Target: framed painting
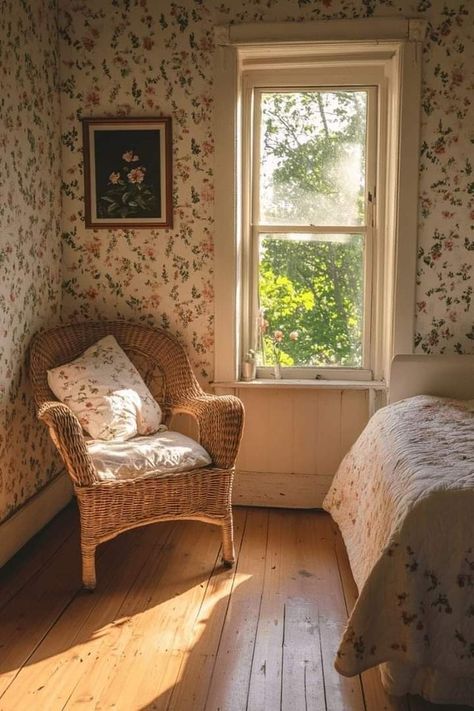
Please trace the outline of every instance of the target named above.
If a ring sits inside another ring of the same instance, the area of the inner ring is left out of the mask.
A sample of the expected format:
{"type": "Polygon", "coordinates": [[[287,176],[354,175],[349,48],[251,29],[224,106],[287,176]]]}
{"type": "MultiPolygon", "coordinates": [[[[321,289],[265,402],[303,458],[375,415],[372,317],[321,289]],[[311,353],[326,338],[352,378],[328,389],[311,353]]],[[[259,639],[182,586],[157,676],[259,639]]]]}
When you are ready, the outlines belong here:
{"type": "Polygon", "coordinates": [[[171,117],[157,118],[83,118],[84,175],[85,183],[85,225],[90,228],[172,228],[172,166],[171,117]]]}

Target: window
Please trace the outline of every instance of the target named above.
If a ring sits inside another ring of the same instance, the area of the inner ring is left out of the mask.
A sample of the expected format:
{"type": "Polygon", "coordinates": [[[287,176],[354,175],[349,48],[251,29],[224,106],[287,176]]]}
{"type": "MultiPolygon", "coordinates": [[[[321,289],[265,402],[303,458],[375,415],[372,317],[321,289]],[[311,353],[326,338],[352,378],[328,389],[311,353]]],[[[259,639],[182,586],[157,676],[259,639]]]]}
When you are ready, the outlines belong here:
{"type": "Polygon", "coordinates": [[[417,187],[421,28],[409,21],[377,20],[376,24],[360,21],[345,23],[334,22],[299,25],[244,25],[219,28],[216,70],[216,315],[215,380],[222,383],[239,380],[239,363],[248,349],[259,349],[258,379],[272,377],[276,358],[282,362],[284,379],[381,380],[394,353],[412,351],[413,341],[417,210],[417,187]],[[354,29],[354,42],[344,39],[354,29]]]}
{"type": "Polygon", "coordinates": [[[369,367],[372,238],[372,211],[376,157],[374,132],[367,129],[376,124],[376,89],[356,87],[324,88],[308,86],[256,89],[248,95],[254,105],[253,119],[249,136],[253,158],[252,181],[253,204],[250,213],[250,254],[255,259],[254,282],[249,284],[251,310],[249,322],[257,325],[249,336],[260,354],[262,365],[274,365],[276,356],[283,367],[340,367],[360,369],[369,367]]]}

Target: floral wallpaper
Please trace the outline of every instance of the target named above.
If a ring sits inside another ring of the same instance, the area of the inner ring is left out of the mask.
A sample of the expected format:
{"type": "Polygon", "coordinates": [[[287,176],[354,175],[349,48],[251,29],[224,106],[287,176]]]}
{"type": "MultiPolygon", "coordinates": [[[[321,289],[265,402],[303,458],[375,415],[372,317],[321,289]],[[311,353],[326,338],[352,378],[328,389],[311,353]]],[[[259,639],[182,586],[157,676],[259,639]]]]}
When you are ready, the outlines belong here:
{"type": "Polygon", "coordinates": [[[61,299],[60,180],[60,144],[56,4],[54,0],[5,0],[0,17],[0,59],[2,90],[0,100],[0,364],[1,368],[0,391],[0,521],[7,517],[59,471],[60,465],[55,455],[46,430],[36,419],[27,377],[27,349],[33,333],[58,319],[61,299]]]}
{"type": "Polygon", "coordinates": [[[416,348],[424,352],[473,351],[474,341],[472,296],[474,255],[472,166],[469,158],[470,102],[472,46],[473,5],[463,0],[185,0],[157,4],[149,0],[104,0],[100,3],[60,1],[61,81],[63,124],[64,315],[68,318],[119,316],[170,328],[186,342],[194,367],[203,380],[213,379],[213,246],[214,242],[213,29],[217,23],[256,21],[297,21],[401,14],[427,19],[429,26],[423,61],[422,135],[417,294],[416,348]],[[81,116],[170,115],[173,119],[175,228],[171,230],[92,231],[84,229],[81,116]]]}
{"type": "Polygon", "coordinates": [[[421,118],[421,138],[417,291],[416,307],[417,313],[415,344],[418,351],[429,353],[458,352],[474,353],[474,217],[473,130],[474,5],[470,2],[436,2],[419,2],[417,8],[430,22],[424,47],[423,86],[421,118]]]}
{"type": "Polygon", "coordinates": [[[198,376],[205,383],[213,378],[214,324],[214,174],[213,95],[214,26],[221,23],[255,21],[296,21],[402,15],[427,19],[428,30],[423,52],[417,294],[415,348],[422,352],[472,352],[474,348],[473,304],[474,264],[474,182],[471,159],[473,30],[474,5],[467,0],[186,0],[156,3],[151,0],[58,0],[21,0],[4,0],[0,19],[2,90],[0,105],[0,297],[1,303],[0,360],[4,374],[0,386],[0,521],[55,475],[60,466],[43,427],[36,423],[26,376],[26,349],[33,333],[60,318],[71,319],[122,317],[171,329],[185,343],[198,376]],[[92,231],[84,226],[81,116],[172,116],[173,120],[174,229],[92,231]],[[62,218],[59,190],[62,183],[62,218]]]}

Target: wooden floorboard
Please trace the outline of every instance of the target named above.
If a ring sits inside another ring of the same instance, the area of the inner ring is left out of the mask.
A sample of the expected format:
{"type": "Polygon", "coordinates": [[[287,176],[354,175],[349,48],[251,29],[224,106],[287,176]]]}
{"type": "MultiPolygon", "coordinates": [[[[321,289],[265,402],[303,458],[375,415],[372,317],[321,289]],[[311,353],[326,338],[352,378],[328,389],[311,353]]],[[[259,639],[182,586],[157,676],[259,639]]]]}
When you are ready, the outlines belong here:
{"type": "Polygon", "coordinates": [[[77,528],[78,515],[75,502],[73,502],[64,509],[5,565],[0,570],[0,610],[46,565],[48,561],[72,534],[77,528]]]}
{"type": "Polygon", "coordinates": [[[338,674],[334,667],[334,661],[341,637],[347,622],[347,613],[344,595],[341,585],[329,515],[312,513],[305,518],[301,535],[302,545],[308,565],[312,565],[319,582],[319,586],[316,592],[320,614],[320,625],[325,674],[325,681],[328,711],[339,711],[346,708],[352,711],[363,711],[364,707],[363,691],[359,677],[347,678],[338,674]]]}
{"type": "Polygon", "coordinates": [[[78,521],[76,507],[69,506],[0,572],[0,711],[58,711],[80,709],[88,711],[352,711],[447,711],[453,707],[434,706],[417,697],[391,698],[384,692],[377,669],[348,680],[336,673],[333,661],[346,620],[358,596],[341,537],[328,515],[321,512],[277,509],[235,508],[236,565],[230,570],[221,565],[221,529],[196,522],[170,522],[131,531],[100,547],[97,567],[98,585],[94,594],[81,590],[78,521]]]}
{"type": "Polygon", "coordinates": [[[36,649],[47,636],[80,589],[80,572],[79,535],[77,534],[68,538],[53,557],[47,562],[39,574],[31,579],[3,608],[0,614],[0,699],[17,677],[20,669],[27,664],[36,649]]]}
{"type": "MultiPolygon", "coordinates": [[[[0,701],[0,708],[20,708],[24,704],[26,708],[55,710],[63,708],[84,680],[93,684],[94,674],[102,666],[96,662],[101,658],[104,646],[113,642],[125,620],[121,613],[124,602],[133,588],[133,597],[136,598],[137,577],[152,555],[158,556],[160,547],[172,530],[172,524],[163,524],[163,528],[150,527],[127,534],[104,545],[97,569],[101,579],[95,594],[80,590],[80,584],[76,585],[76,595],[50,632],[36,648],[27,665],[22,668],[11,686],[0,701]]],[[[105,675],[102,669],[101,679],[105,675]]]]}
{"type": "Polygon", "coordinates": [[[142,570],[132,593],[127,596],[119,612],[122,623],[111,640],[105,639],[98,652],[100,664],[95,664],[90,676],[82,678],[64,708],[119,709],[136,709],[154,702],[152,708],[161,709],[166,707],[179,667],[175,652],[179,645],[178,639],[188,634],[196,608],[200,605],[207,581],[214,567],[219,548],[217,529],[211,529],[195,522],[183,522],[175,527],[162,556],[151,557],[142,570]],[[108,706],[110,698],[116,700],[116,707],[108,706]]]}
{"type": "Polygon", "coordinates": [[[289,598],[284,604],[283,627],[283,637],[281,675],[282,680],[281,689],[281,707],[285,709],[297,708],[323,711],[327,709],[320,633],[318,604],[316,600],[289,598]]]}
{"type": "Polygon", "coordinates": [[[245,535],[237,564],[237,571],[239,575],[239,584],[234,587],[228,607],[207,697],[204,708],[223,709],[227,711],[240,711],[246,708],[257,628],[259,619],[264,578],[269,514],[269,509],[255,509],[248,512],[245,535]]]}
{"type": "MultiPolygon", "coordinates": [[[[236,565],[231,569],[215,568],[209,580],[205,595],[195,621],[193,634],[189,638],[181,662],[179,674],[174,685],[168,707],[168,711],[179,711],[185,709],[204,709],[207,698],[229,604],[233,592],[245,578],[236,565]]],[[[247,512],[243,509],[236,509],[234,516],[234,525],[236,556],[240,559],[241,547],[247,524],[247,512]]]]}
{"type": "Polygon", "coordinates": [[[293,551],[291,547],[282,545],[285,534],[282,512],[274,510],[269,518],[268,534],[266,545],[265,569],[264,573],[265,589],[262,599],[253,655],[248,698],[248,708],[279,709],[281,704],[284,627],[284,593],[282,589],[283,577],[295,574],[297,561],[292,555],[293,551]]]}

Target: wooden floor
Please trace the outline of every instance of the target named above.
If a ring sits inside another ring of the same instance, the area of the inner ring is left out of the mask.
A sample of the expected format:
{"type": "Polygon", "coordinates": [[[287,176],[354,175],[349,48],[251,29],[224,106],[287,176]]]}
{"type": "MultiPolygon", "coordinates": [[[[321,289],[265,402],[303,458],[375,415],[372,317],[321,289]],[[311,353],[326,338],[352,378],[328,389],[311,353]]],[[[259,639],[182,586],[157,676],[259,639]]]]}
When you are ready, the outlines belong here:
{"type": "Polygon", "coordinates": [[[53,711],[65,709],[136,711],[141,710],[220,711],[424,711],[449,708],[431,705],[416,697],[397,699],[385,696],[376,670],[352,679],[344,679],[333,669],[333,657],[356,593],[343,546],[328,515],[318,512],[239,508],[235,509],[237,564],[231,571],[220,565],[220,534],[217,528],[196,522],[165,523],[129,532],[99,548],[97,591],[91,594],[81,590],[77,511],[73,504],[64,511],[0,572],[0,711],[53,711]]]}

